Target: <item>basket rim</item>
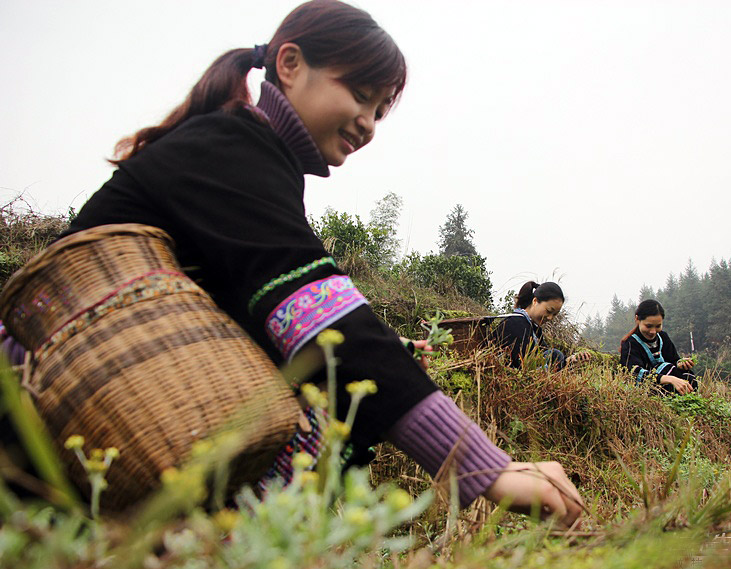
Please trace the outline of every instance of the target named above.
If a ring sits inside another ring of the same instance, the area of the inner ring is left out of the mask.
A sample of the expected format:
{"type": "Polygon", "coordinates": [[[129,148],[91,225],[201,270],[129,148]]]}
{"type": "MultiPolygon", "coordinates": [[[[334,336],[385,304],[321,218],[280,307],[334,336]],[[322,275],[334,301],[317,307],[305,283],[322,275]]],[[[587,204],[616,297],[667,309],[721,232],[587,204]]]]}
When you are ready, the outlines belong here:
{"type": "Polygon", "coordinates": [[[174,248],[174,241],[170,235],[161,228],[139,223],[124,223],[120,224],[106,224],[75,232],[56,241],[35,255],[22,267],[9,278],[0,294],[0,318],[5,319],[5,310],[10,303],[11,298],[24,287],[26,281],[39,271],[47,267],[56,255],[66,248],[92,242],[115,235],[127,235],[146,236],[163,240],[172,248],[174,248]]]}

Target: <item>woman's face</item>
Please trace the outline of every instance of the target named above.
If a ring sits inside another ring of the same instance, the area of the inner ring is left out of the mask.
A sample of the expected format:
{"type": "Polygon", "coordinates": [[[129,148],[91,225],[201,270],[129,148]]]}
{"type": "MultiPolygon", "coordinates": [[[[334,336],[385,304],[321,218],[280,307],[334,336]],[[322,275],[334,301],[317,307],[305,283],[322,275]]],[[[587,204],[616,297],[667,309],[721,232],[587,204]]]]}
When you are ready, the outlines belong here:
{"type": "Polygon", "coordinates": [[[294,72],[287,76],[287,81],[280,79],[284,93],[304,123],[326,162],[333,167],[343,164],[348,155],[355,152],[370,142],[375,134],[376,122],[385,115],[391,105],[393,94],[393,88],[354,87],[346,84],[339,79],[343,76],[343,70],[334,68],[317,68],[309,66],[301,57],[294,72]]]}
{"type": "Polygon", "coordinates": [[[635,316],[635,320],[639,328],[640,333],[649,340],[654,340],[657,334],[662,330],[663,322],[663,317],[659,314],[657,315],[649,316],[642,320],[635,316]]]}
{"type": "Polygon", "coordinates": [[[534,297],[531,303],[526,310],[531,318],[532,321],[541,326],[546,322],[551,321],[560,311],[564,302],[557,298],[544,301],[539,301],[534,297]]]}

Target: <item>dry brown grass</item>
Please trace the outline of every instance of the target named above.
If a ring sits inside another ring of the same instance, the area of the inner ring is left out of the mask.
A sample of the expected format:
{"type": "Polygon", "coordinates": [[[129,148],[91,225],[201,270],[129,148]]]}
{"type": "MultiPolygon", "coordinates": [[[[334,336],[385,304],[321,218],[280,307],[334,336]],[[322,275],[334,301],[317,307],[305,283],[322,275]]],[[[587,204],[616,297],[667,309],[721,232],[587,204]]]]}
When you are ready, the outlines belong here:
{"type": "MultiPolygon", "coordinates": [[[[656,490],[662,486],[667,475],[663,465],[657,462],[656,456],[674,457],[689,427],[689,421],[672,410],[661,397],[652,396],[647,388],[635,386],[626,374],[611,363],[595,363],[553,374],[541,368],[526,372],[505,367],[493,349],[482,349],[458,360],[445,358],[437,359],[430,371],[435,380],[451,395],[468,416],[477,422],[499,446],[521,461],[559,460],[591,508],[596,526],[639,506],[641,499],[631,480],[645,479],[648,487],[656,490]]],[[[399,451],[384,444],[371,468],[374,481],[396,480],[414,494],[431,485],[429,477],[399,451]]],[[[694,429],[697,450],[706,460],[719,464],[731,465],[731,433],[726,424],[701,416],[695,418],[694,429]]],[[[703,385],[701,394],[731,399],[727,385],[709,379],[703,385]]],[[[464,516],[470,518],[485,516],[484,503],[477,502],[464,516]]]]}
{"type": "Polygon", "coordinates": [[[24,265],[31,257],[44,248],[58,236],[68,226],[69,220],[68,216],[60,215],[46,215],[35,212],[29,203],[20,196],[0,207],[0,286],[4,285],[10,275],[24,265]]]}

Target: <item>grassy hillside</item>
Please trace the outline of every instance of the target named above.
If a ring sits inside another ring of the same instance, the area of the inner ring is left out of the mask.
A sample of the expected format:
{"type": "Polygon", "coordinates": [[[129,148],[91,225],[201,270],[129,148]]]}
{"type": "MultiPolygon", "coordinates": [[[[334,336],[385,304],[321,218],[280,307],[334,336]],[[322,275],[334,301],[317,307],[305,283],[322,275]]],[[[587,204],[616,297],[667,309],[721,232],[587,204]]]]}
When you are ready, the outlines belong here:
{"type": "MultiPolygon", "coordinates": [[[[7,479],[41,489],[45,500],[21,500],[0,483],[0,567],[59,568],[143,567],[148,568],[309,567],[478,568],[491,567],[620,568],[731,567],[731,547],[723,532],[731,532],[731,390],[711,374],[704,376],[698,393],[680,397],[660,397],[633,383],[614,358],[600,357],[580,367],[549,374],[536,361],[520,371],[507,368],[493,348],[486,346],[467,354],[444,352],[432,358],[429,372],[438,384],[517,461],[559,460],[584,497],[587,508],[580,525],[567,531],[511,513],[481,500],[459,513],[438,496],[450,479],[436,483],[390,445],[382,445],[368,469],[352,472],[344,483],[320,469],[317,480],[302,473],[288,490],[272,492],[262,505],[243,493],[238,499],[241,510],[218,509],[206,489],[205,475],[226,452],[226,440],[200,451],[193,463],[171,474],[157,497],[124,518],[91,518],[87,507],[57,490],[58,483],[28,481],[0,454],[0,473],[7,479]],[[411,499],[393,487],[405,488],[411,499]]],[[[360,267],[355,278],[376,312],[405,336],[419,334],[419,320],[440,310],[454,316],[485,312],[479,305],[456,295],[441,295],[360,267]]],[[[4,220],[1,259],[19,259],[44,239],[4,220]],[[17,244],[11,235],[24,236],[17,244]]],[[[17,380],[7,369],[2,375],[4,410],[27,415],[27,400],[16,393],[17,380]]],[[[571,350],[578,337],[566,321],[552,331],[557,342],[571,350]]],[[[43,445],[36,440],[33,448],[48,459],[52,453],[37,450],[43,445]]]]}

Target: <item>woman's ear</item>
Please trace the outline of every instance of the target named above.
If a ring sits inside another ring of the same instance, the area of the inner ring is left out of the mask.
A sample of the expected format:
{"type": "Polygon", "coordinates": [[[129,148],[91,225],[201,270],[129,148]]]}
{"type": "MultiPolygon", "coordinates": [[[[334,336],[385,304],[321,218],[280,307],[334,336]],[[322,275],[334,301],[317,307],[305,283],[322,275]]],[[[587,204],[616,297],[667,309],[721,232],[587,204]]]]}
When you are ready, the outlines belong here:
{"type": "Polygon", "coordinates": [[[297,77],[301,74],[306,63],[300,47],[296,44],[288,42],[281,45],[276,56],[276,70],[282,91],[286,88],[291,88],[297,77]]]}
{"type": "Polygon", "coordinates": [[[639,325],[640,320],[639,319],[637,315],[634,316],[634,317],[636,325],[639,325]]]}

